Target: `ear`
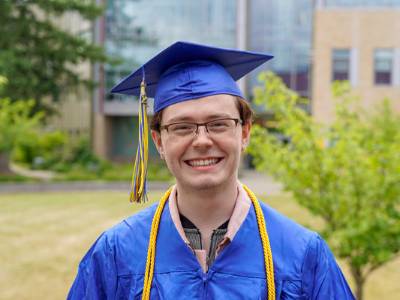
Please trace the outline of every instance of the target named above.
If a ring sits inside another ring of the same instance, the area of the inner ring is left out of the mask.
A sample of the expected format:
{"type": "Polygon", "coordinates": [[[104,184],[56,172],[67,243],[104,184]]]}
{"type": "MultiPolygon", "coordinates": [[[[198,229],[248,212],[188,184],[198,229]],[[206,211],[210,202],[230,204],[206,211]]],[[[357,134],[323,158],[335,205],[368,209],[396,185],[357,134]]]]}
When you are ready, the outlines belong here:
{"type": "Polygon", "coordinates": [[[247,124],[242,125],[242,151],[244,151],[246,147],[247,147],[249,143],[250,137],[251,128],[252,126],[250,122],[245,123],[247,124]]]}
{"type": "Polygon", "coordinates": [[[151,133],[152,139],[156,147],[158,152],[159,152],[161,159],[164,159],[164,153],[162,145],[161,135],[160,132],[153,130],[151,130],[151,133]]]}

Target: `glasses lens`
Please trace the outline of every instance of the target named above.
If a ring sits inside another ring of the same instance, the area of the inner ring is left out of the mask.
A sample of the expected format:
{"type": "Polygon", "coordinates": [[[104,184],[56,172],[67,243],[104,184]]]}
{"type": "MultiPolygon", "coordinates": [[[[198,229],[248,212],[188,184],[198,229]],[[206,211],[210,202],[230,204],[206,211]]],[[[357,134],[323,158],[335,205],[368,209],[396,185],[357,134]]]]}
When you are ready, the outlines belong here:
{"type": "Polygon", "coordinates": [[[222,119],[218,120],[212,121],[207,124],[207,129],[208,127],[209,132],[214,133],[223,133],[227,132],[231,130],[235,127],[235,120],[229,119],[222,119]]]}
{"type": "Polygon", "coordinates": [[[168,127],[168,131],[173,134],[177,136],[185,136],[192,135],[196,130],[197,126],[196,124],[188,123],[176,123],[178,124],[173,124],[168,127]]]}

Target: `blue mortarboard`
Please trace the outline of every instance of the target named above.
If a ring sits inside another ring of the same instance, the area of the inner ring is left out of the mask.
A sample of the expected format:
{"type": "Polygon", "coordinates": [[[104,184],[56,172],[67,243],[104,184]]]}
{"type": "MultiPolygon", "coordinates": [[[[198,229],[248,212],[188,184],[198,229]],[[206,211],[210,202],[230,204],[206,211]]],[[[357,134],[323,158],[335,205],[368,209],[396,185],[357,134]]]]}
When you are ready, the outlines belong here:
{"type": "Polygon", "coordinates": [[[242,93],[235,81],[239,79],[273,57],[267,54],[220,48],[185,42],[176,42],[159,53],[112,88],[111,92],[115,93],[140,96],[141,108],[139,112],[139,143],[136,155],[134,175],[132,181],[131,201],[140,202],[146,199],[146,184],[148,135],[147,116],[147,96],[154,99],[154,112],[158,112],[172,104],[218,94],[228,94],[244,98],[242,93]]]}
{"type": "Polygon", "coordinates": [[[185,42],[177,42],[162,51],[138,69],[132,73],[111,89],[111,93],[115,93],[140,96],[140,86],[144,75],[146,86],[146,93],[148,97],[154,98],[154,111],[156,112],[172,104],[186,100],[194,99],[216,94],[231,94],[243,97],[243,96],[235,81],[239,79],[260,65],[272,58],[272,56],[266,54],[213,47],[185,42]]]}

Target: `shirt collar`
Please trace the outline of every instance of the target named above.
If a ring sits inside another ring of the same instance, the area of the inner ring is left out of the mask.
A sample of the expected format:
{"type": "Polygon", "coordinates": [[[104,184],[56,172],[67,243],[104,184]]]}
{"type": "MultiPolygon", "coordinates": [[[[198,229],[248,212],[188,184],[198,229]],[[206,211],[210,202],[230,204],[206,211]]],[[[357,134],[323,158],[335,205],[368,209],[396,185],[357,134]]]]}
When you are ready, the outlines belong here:
{"type": "MultiPolygon", "coordinates": [[[[227,231],[223,239],[233,240],[233,239],[247,215],[251,205],[251,201],[243,188],[241,183],[238,181],[237,187],[238,191],[238,195],[236,200],[234,209],[228,223],[227,227],[227,231]]],[[[168,201],[171,218],[179,234],[185,243],[189,245],[190,244],[185,234],[182,224],[177,204],[176,197],[177,190],[176,185],[174,185],[168,201]]]]}

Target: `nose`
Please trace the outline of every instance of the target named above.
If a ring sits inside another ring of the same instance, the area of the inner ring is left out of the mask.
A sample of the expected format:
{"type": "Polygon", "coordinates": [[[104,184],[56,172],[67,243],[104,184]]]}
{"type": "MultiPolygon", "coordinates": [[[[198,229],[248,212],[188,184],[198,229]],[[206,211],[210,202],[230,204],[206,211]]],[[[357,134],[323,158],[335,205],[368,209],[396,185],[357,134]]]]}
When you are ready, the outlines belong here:
{"type": "Polygon", "coordinates": [[[204,125],[200,125],[202,126],[198,126],[198,129],[194,137],[193,144],[193,146],[198,147],[207,147],[211,146],[213,142],[212,141],[206,128],[204,125]]]}

